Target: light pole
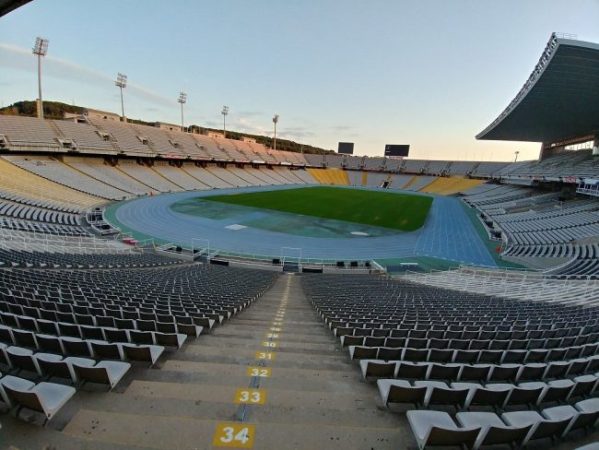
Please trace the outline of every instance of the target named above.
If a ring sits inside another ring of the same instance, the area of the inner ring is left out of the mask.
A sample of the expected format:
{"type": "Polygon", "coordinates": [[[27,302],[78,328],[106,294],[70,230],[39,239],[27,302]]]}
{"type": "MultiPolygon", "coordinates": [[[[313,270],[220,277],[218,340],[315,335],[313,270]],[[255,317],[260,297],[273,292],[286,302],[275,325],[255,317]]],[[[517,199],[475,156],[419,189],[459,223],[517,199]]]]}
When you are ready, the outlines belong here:
{"type": "Polygon", "coordinates": [[[41,70],[41,58],[46,56],[47,52],[48,44],[49,40],[37,36],[34,47],[32,50],[34,55],[37,55],[38,63],[38,91],[37,114],[38,118],[44,120],[42,93],[41,70]]]}
{"type": "Polygon", "coordinates": [[[223,137],[226,138],[226,116],[228,115],[229,111],[229,107],[227,106],[223,106],[221,113],[223,116],[223,137]]]}
{"type": "Polygon", "coordinates": [[[279,115],[277,114],[275,114],[272,119],[274,126],[274,141],[273,148],[276,152],[277,144],[277,124],[279,120],[279,115]]]}
{"type": "Polygon", "coordinates": [[[115,84],[120,90],[121,105],[122,113],[122,121],[124,122],[126,121],[125,116],[124,108],[123,89],[126,87],[127,83],[127,75],[121,74],[123,73],[118,73],[117,76],[117,80],[116,78],[115,84]]]}
{"type": "Polygon", "coordinates": [[[183,92],[180,92],[179,96],[177,101],[180,103],[181,107],[181,131],[185,131],[184,122],[184,112],[183,105],[186,103],[187,99],[187,94],[183,92]]]}
{"type": "Polygon", "coordinates": [[[518,156],[520,152],[517,150],[514,152],[515,156],[514,163],[516,163],[517,162],[518,156]]]}

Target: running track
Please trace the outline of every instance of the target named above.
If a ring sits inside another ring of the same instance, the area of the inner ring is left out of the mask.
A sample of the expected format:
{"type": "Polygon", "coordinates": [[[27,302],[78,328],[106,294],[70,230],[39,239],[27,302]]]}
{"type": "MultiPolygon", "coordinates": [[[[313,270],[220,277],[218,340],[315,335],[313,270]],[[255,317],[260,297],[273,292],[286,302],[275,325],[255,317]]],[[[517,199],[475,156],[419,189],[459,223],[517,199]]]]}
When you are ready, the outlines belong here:
{"type": "Polygon", "coordinates": [[[117,227],[135,231],[189,248],[194,238],[209,240],[210,248],[233,253],[280,257],[282,247],[301,248],[303,258],[342,260],[360,260],[402,258],[413,256],[428,256],[452,260],[474,265],[495,266],[495,262],[463,209],[459,199],[451,197],[435,196],[429,215],[424,226],[415,232],[405,232],[390,236],[355,238],[322,238],[293,235],[248,227],[237,231],[226,229],[225,226],[233,224],[231,220],[214,220],[175,212],[170,207],[173,203],[190,198],[231,193],[293,188],[298,186],[270,187],[260,187],[174,193],[135,199],[122,204],[116,211],[117,227]]]}

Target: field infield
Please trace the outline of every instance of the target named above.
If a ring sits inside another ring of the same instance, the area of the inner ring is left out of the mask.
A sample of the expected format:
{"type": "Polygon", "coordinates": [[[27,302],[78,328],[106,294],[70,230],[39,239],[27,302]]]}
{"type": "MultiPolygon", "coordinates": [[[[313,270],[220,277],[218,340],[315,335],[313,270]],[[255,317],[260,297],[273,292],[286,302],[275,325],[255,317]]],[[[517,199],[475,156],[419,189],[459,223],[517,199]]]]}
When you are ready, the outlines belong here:
{"type": "Polygon", "coordinates": [[[372,191],[368,190],[328,187],[307,187],[302,188],[212,196],[202,197],[203,201],[217,202],[271,210],[375,226],[404,231],[413,231],[422,227],[430,210],[433,201],[432,197],[402,193],[372,191]]]}

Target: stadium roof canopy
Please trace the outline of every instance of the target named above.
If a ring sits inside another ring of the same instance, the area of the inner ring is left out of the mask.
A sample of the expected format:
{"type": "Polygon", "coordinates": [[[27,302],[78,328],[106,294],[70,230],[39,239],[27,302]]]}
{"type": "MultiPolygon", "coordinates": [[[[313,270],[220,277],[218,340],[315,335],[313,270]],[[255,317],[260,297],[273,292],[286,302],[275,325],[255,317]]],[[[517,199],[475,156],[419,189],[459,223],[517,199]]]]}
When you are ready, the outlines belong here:
{"type": "Polygon", "coordinates": [[[477,139],[490,140],[527,141],[553,143],[599,134],[599,44],[580,41],[553,33],[536,67],[520,91],[504,111],[485,129],[476,136],[477,139]]]}
{"type": "Polygon", "coordinates": [[[25,4],[31,1],[32,0],[0,0],[0,17],[25,4]]]}

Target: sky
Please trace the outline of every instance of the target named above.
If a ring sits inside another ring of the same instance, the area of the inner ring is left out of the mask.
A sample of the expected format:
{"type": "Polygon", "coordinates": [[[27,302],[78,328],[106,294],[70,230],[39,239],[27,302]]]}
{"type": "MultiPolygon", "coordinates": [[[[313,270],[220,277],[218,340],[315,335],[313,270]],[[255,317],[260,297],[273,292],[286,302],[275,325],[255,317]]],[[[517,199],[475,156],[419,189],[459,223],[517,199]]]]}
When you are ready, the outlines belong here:
{"type": "Polygon", "coordinates": [[[120,98],[114,80],[118,71],[129,76],[124,93],[126,116],[143,120],[180,123],[179,92],[186,91],[185,123],[217,128],[222,127],[221,106],[228,105],[227,129],[272,136],[272,116],[279,113],[278,136],[334,150],[339,141],[355,142],[355,155],[382,156],[385,144],[410,144],[412,158],[466,160],[512,160],[518,150],[520,160],[538,158],[540,143],[477,141],[474,136],[492,122],[514,97],[534,68],[552,31],[575,34],[581,40],[599,42],[599,0],[183,0],[35,0],[0,19],[0,106],[37,97],[36,61],[30,50],[37,35],[49,39],[48,55],[43,62],[43,98],[120,113],[120,98]]]}

